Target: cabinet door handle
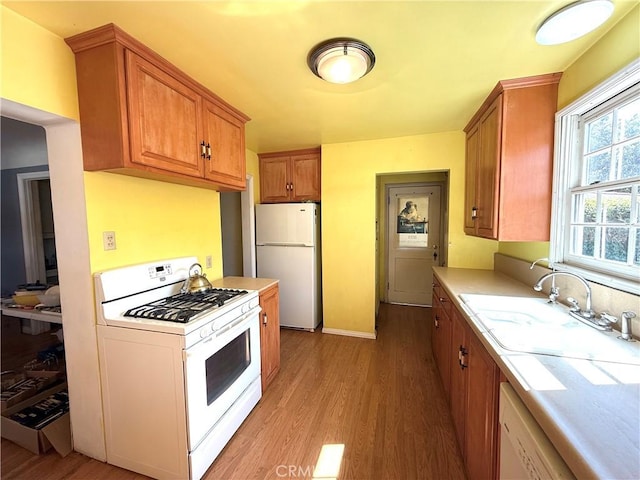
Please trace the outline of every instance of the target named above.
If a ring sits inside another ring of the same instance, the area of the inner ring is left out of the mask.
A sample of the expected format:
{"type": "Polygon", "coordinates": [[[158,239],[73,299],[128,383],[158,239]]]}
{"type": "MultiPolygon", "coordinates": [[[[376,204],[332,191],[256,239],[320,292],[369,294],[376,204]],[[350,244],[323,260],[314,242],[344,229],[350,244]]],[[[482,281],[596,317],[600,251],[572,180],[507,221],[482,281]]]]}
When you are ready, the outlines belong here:
{"type": "Polygon", "coordinates": [[[478,215],[478,211],[477,207],[473,206],[471,210],[471,217],[473,220],[477,219],[478,215]]]}
{"type": "Polygon", "coordinates": [[[263,325],[265,325],[266,327],[268,320],[267,315],[265,312],[263,315],[263,325]]]}
{"type": "Polygon", "coordinates": [[[206,146],[207,156],[207,160],[210,160],[211,158],[211,154],[212,152],[211,147],[209,143],[207,143],[206,146]]]}
{"type": "Polygon", "coordinates": [[[206,158],[206,150],[205,143],[203,140],[200,145],[201,149],[201,156],[203,159],[206,158]]]}
{"type": "Polygon", "coordinates": [[[436,315],[434,320],[434,324],[436,329],[439,328],[439,319],[438,315],[436,315]]]}
{"type": "Polygon", "coordinates": [[[459,356],[458,354],[459,360],[459,364],[462,370],[463,369],[469,367],[466,363],[466,357],[467,351],[461,344],[459,347],[459,356]]]}

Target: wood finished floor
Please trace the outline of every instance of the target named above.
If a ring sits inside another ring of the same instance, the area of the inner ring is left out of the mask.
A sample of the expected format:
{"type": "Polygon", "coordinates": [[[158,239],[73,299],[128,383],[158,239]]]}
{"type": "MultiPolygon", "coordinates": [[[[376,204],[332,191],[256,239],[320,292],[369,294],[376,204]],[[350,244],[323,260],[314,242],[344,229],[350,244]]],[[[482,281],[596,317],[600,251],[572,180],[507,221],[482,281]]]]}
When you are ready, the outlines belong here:
{"type": "MultiPolygon", "coordinates": [[[[429,329],[430,309],[382,304],[380,310],[377,341],[282,329],[282,363],[280,372],[259,403],[204,476],[208,480],[310,478],[324,444],[343,444],[344,452],[338,477],[342,480],[391,479],[465,479],[464,470],[447,406],[430,349],[429,329]]],[[[141,479],[145,477],[96,461],[77,453],[61,458],[54,452],[36,456],[2,438],[2,479],[141,479]]]]}

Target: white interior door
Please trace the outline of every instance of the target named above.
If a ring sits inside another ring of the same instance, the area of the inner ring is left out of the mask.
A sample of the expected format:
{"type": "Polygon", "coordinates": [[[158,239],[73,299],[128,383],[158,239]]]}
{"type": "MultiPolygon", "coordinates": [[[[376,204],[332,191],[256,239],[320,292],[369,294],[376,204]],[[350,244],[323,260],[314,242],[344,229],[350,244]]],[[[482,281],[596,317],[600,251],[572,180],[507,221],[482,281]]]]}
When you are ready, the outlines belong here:
{"type": "Polygon", "coordinates": [[[437,185],[427,185],[423,186],[401,186],[388,188],[387,244],[388,248],[387,277],[387,302],[394,303],[420,305],[431,305],[432,295],[432,266],[440,264],[441,248],[440,242],[441,234],[441,187],[437,185]]]}

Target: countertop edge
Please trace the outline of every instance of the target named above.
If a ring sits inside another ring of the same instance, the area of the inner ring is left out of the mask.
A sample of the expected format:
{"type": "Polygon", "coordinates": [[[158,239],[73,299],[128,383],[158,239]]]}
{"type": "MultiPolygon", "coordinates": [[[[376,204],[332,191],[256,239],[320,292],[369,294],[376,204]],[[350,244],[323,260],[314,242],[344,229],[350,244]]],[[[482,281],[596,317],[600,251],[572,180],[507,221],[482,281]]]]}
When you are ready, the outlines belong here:
{"type": "Polygon", "coordinates": [[[279,279],[247,277],[233,276],[229,276],[210,281],[213,287],[238,289],[249,290],[255,290],[261,293],[273,286],[279,283],[279,279]]]}

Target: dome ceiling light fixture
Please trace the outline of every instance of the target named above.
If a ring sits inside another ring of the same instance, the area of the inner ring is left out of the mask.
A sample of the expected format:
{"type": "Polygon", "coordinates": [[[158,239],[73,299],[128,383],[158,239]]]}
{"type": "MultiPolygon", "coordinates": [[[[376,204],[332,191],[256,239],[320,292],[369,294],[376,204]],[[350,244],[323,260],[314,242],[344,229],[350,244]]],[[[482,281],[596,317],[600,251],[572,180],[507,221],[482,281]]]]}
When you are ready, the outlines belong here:
{"type": "Polygon", "coordinates": [[[565,43],[581,37],[594,30],[601,25],[610,17],[614,10],[614,6],[611,0],[579,0],[560,9],[545,19],[538,29],[535,38],[537,43],[543,45],[555,45],[565,43]]]}
{"type": "Polygon", "coordinates": [[[310,52],[307,59],[307,63],[312,72],[317,76],[328,82],[342,84],[353,82],[367,74],[373,67],[375,63],[375,56],[371,48],[363,42],[352,38],[335,38],[323,42],[315,46],[310,52]]]}

